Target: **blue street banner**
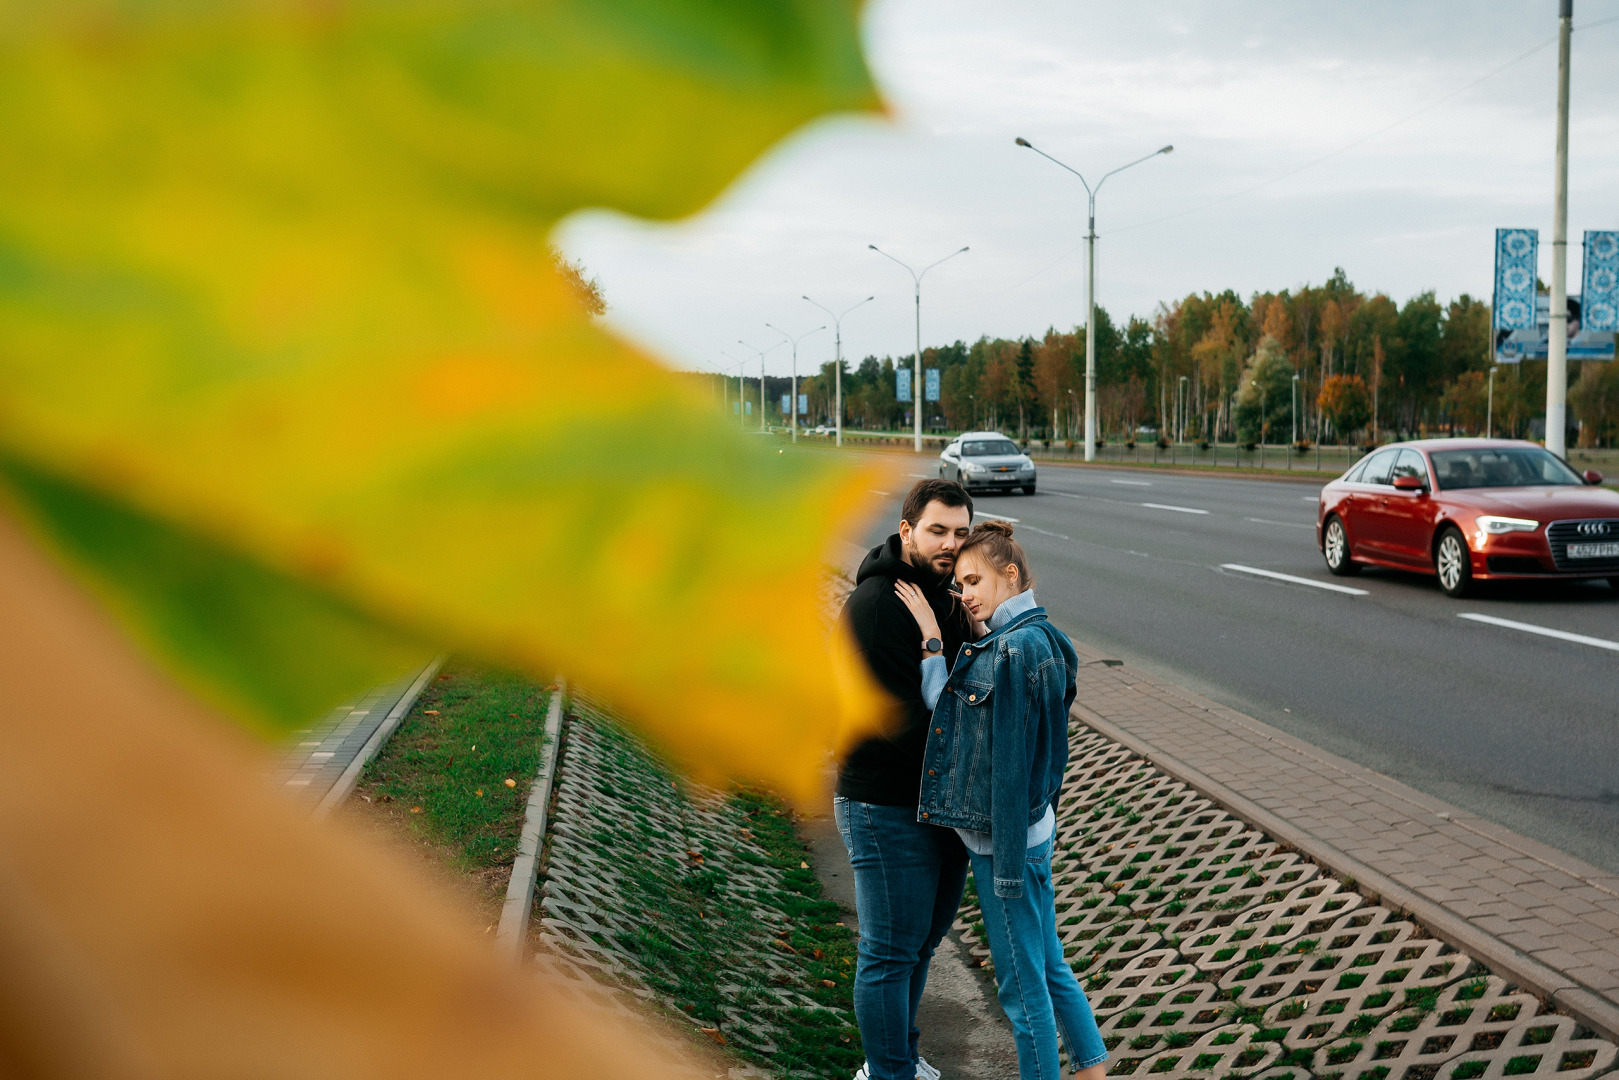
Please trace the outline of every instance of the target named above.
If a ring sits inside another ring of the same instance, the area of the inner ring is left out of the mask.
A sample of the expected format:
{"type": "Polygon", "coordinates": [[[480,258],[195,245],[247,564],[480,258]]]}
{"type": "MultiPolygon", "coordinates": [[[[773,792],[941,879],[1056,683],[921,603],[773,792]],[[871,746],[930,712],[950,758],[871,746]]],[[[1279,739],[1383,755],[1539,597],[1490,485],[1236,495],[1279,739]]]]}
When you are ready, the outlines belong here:
{"type": "Polygon", "coordinates": [[[788,413],[790,406],[790,395],[786,393],[781,395],[780,406],[780,414],[785,417],[788,413]]]}
{"type": "Polygon", "coordinates": [[[897,368],[896,373],[896,402],[910,402],[912,398],[912,371],[908,368],[897,368]]]}
{"type": "Polygon", "coordinates": [[[1587,230],[1584,235],[1584,252],[1582,326],[1586,331],[1619,332],[1619,230],[1587,230]]]}
{"type": "Polygon", "coordinates": [[[744,414],[747,416],[751,416],[753,412],[753,403],[751,399],[744,402],[744,414]]]}
{"type": "Polygon", "coordinates": [[[925,401],[936,402],[940,400],[940,369],[936,368],[924,369],[924,391],[925,401]]]}
{"type": "Polygon", "coordinates": [[[1536,324],[1536,304],[1538,264],[1538,229],[1505,228],[1496,230],[1493,323],[1495,330],[1533,330],[1536,324]]]}
{"type": "MultiPolygon", "coordinates": [[[[802,415],[807,415],[808,411],[808,394],[798,394],[798,412],[802,415]]],[[[790,394],[784,393],[781,397],[781,401],[780,406],[782,415],[786,416],[790,405],[790,394]]]]}
{"type": "Polygon", "coordinates": [[[740,415],[741,409],[741,402],[731,402],[733,415],[740,415]]]}

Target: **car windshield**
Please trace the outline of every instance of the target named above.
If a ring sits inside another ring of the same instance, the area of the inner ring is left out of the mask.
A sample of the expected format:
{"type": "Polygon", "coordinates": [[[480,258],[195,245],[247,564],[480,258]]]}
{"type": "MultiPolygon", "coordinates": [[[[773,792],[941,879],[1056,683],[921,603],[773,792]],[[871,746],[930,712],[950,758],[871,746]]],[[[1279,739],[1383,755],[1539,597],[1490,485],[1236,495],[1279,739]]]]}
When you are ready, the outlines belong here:
{"type": "Polygon", "coordinates": [[[1500,447],[1462,450],[1436,451],[1432,455],[1438,487],[1448,489],[1559,485],[1578,485],[1582,479],[1553,454],[1539,447],[1500,447]]]}
{"type": "Polygon", "coordinates": [[[973,457],[1008,455],[1015,455],[1020,452],[1010,440],[1001,439],[999,440],[970,441],[962,443],[962,456],[973,457]]]}

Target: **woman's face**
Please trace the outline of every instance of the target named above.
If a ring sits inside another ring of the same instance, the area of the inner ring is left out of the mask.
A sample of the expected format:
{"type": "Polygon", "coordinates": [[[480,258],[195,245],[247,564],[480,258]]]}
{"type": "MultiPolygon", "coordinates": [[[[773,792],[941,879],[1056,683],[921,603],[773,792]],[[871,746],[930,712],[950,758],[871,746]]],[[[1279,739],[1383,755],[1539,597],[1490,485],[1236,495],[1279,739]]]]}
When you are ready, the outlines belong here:
{"type": "Polygon", "coordinates": [[[963,601],[974,620],[986,621],[1002,602],[1018,594],[1021,590],[1016,566],[1009,565],[1004,573],[998,571],[985,559],[981,557],[981,549],[972,549],[959,557],[955,567],[955,576],[961,591],[963,601]]]}

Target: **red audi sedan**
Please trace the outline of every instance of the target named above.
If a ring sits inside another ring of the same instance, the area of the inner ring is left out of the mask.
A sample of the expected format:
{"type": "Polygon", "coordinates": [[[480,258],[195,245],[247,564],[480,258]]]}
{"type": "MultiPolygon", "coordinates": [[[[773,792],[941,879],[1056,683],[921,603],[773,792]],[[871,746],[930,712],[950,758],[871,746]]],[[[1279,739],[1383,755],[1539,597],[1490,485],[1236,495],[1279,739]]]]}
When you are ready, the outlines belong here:
{"type": "Polygon", "coordinates": [[[1560,458],[1534,443],[1497,439],[1433,439],[1396,444],[1377,449],[1322,489],[1318,509],[1317,540],[1330,572],[1341,577],[1356,574],[1366,564],[1433,573],[1448,596],[1463,597],[1475,581],[1500,579],[1603,579],[1619,590],[1619,492],[1600,487],[1602,474],[1590,470],[1582,476],[1560,458]]]}

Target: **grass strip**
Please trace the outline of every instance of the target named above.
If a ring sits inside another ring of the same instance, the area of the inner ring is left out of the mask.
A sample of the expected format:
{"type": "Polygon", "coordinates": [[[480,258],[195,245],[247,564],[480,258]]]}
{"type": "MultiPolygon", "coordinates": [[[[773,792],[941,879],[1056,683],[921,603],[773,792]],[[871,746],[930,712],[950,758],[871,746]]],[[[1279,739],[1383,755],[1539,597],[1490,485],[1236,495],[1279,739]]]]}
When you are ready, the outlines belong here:
{"type": "Polygon", "coordinates": [[[397,804],[406,814],[412,832],[450,848],[464,869],[475,871],[512,864],[517,851],[528,795],[540,763],[548,691],[523,677],[453,662],[426,689],[389,742],[368,765],[361,779],[360,793],[374,802],[397,804]]]}

